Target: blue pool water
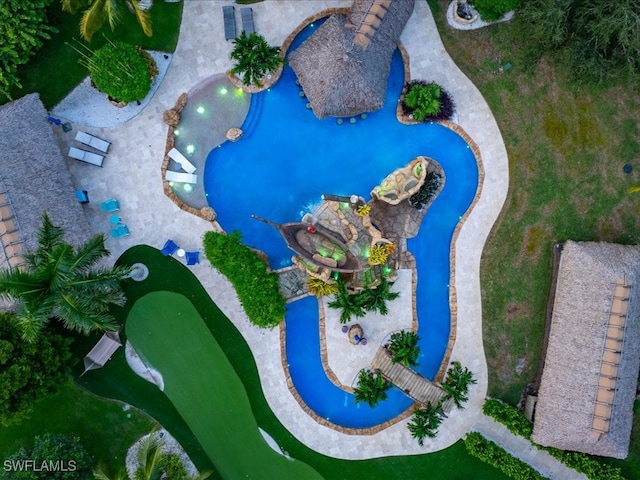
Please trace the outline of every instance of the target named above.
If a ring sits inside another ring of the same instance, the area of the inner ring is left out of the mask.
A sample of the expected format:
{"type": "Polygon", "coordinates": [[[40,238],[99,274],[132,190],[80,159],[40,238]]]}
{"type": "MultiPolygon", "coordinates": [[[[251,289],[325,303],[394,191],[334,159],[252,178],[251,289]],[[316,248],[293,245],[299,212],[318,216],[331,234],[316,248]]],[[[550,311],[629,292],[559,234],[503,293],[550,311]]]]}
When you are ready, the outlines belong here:
{"type": "MultiPolygon", "coordinates": [[[[304,213],[315,210],[323,193],[350,195],[357,194],[370,199],[370,190],[392,171],[420,155],[431,156],[443,166],[446,177],[445,187],[430,208],[417,237],[407,243],[417,262],[418,281],[416,295],[421,354],[418,372],[432,379],[439,369],[448,342],[450,321],[449,300],[449,252],[453,231],[474,197],[478,181],[477,163],[471,149],[459,135],[438,124],[406,126],[396,121],[395,110],[404,80],[401,56],[396,52],[393,57],[385,107],[351,124],[347,118],[341,126],[333,119],[318,120],[300,97],[292,70],[287,66],[280,80],[268,91],[252,96],[250,112],[243,125],[244,137],[237,143],[226,142],[211,152],[206,163],[204,184],[209,204],[216,210],[218,221],[225,231],[240,230],[244,243],[266,252],[273,269],[290,265],[291,252],[275,229],[250,218],[255,214],[279,223],[299,220],[304,213]]],[[[389,398],[374,408],[354,403],[353,396],[335,386],[326,376],[321,363],[317,299],[308,298],[288,305],[286,317],[286,353],[292,380],[301,398],[319,416],[344,427],[367,428],[393,418],[408,408],[412,402],[393,387],[389,398]]],[[[307,27],[295,41],[292,50],[313,31],[307,27]]]]}

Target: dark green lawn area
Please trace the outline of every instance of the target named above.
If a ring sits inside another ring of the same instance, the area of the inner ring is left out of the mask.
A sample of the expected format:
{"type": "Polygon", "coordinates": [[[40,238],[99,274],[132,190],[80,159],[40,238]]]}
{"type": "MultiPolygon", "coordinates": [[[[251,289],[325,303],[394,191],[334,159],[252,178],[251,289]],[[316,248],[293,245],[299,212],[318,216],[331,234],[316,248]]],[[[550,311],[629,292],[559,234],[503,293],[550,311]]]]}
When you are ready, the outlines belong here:
{"type": "Polygon", "coordinates": [[[34,437],[46,433],[58,433],[77,437],[96,461],[102,459],[108,467],[113,469],[123,466],[127,448],[141,436],[149,432],[155,423],[146,415],[136,409],[123,410],[123,405],[118,402],[106,401],[86,392],[70,382],[61,387],[58,393],[42,400],[35,405],[34,411],[28,419],[19,424],[8,427],[0,426],[0,459],[4,459],[14,453],[21,447],[32,448],[34,437]]]}
{"type": "MultiPolygon", "coordinates": [[[[334,459],[310,450],[299,442],[284,428],[268,406],[261,388],[255,363],[249,347],[233,324],[222,314],[190,271],[175,259],[165,257],[156,249],[146,246],[137,246],[124,253],[119,262],[126,264],[143,262],[150,268],[150,277],[143,282],[129,282],[125,288],[129,300],[126,306],[116,313],[124,321],[137,300],[147,294],[158,291],[171,291],[182,295],[189,300],[207,326],[244,385],[257,424],[272,436],[288,454],[312,467],[327,479],[365,479],[377,480],[426,478],[437,480],[475,479],[480,480],[501,480],[507,478],[497,470],[468,455],[461,441],[446,450],[429,455],[388,457],[361,461],[350,461],[334,459]]],[[[189,419],[183,420],[166,396],[154,386],[131,373],[119,351],[105,368],[87,374],[77,380],[84,386],[101,395],[119,399],[140,407],[149,413],[177,437],[200,469],[211,469],[213,466],[187,425],[189,419]]]]}
{"type": "MultiPolygon", "coordinates": [[[[508,152],[510,181],[508,199],[486,245],[481,265],[481,280],[483,311],[483,338],[489,369],[489,394],[516,405],[524,389],[535,377],[540,356],[551,277],[553,244],[567,240],[615,242],[625,244],[637,244],[640,237],[640,196],[627,194],[628,187],[640,183],[640,98],[637,81],[618,85],[599,86],[571,83],[562,63],[545,57],[540,64],[532,64],[518,16],[511,22],[473,31],[456,31],[445,25],[444,13],[449,2],[445,0],[429,0],[446,48],[456,63],[479,89],[488,103],[498,123],[508,152]],[[509,62],[513,67],[500,75],[498,67],[509,62]],[[628,175],[621,170],[628,162],[634,171],[628,175]]],[[[640,479],[640,416],[636,414],[629,459],[621,464],[626,478],[640,479]]]]}
{"type": "Polygon", "coordinates": [[[60,1],[55,1],[47,9],[49,23],[60,31],[51,34],[52,38],[46,41],[43,46],[29,62],[19,68],[18,75],[22,84],[23,89],[12,89],[11,93],[14,98],[19,98],[29,93],[39,92],[45,107],[49,109],[56,105],[77,85],[88,75],[87,69],[78,62],[81,57],[77,50],[89,53],[87,48],[94,51],[106,43],[107,39],[122,41],[140,46],[145,49],[169,52],[173,52],[177,44],[183,5],[183,2],[168,3],[163,1],[154,2],[150,12],[154,34],[150,37],[145,36],[134,16],[125,9],[122,13],[122,19],[113,32],[107,25],[95,34],[89,44],[82,40],[79,34],[80,13],[73,15],[62,11],[60,1]]]}

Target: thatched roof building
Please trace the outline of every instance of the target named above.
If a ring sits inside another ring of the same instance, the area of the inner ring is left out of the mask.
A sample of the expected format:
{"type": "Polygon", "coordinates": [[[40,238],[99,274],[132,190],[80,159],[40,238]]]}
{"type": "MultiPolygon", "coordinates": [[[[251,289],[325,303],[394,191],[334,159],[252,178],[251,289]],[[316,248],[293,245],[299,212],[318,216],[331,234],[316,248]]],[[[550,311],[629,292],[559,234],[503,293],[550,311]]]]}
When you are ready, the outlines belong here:
{"type": "Polygon", "coordinates": [[[332,15],[311,36],[289,55],[288,62],[296,74],[317,118],[350,116],[382,108],[384,104],[391,57],[406,23],[413,12],[414,0],[355,0],[347,15],[339,14],[332,15]]]}
{"type": "MultiPolygon", "coordinates": [[[[11,224],[16,227],[18,240],[26,250],[33,250],[37,245],[37,233],[42,223],[42,213],[47,211],[53,223],[64,228],[66,232],[66,240],[75,245],[83,243],[91,236],[91,230],[82,208],[75,195],[75,190],[69,170],[53,131],[47,120],[47,112],[37,93],[29,95],[0,107],[0,192],[4,194],[4,203],[8,203],[12,215],[11,224]]],[[[0,268],[6,268],[9,263],[4,253],[0,250],[0,268]]]]}
{"type": "Polygon", "coordinates": [[[564,245],[560,262],[548,345],[535,414],[533,440],[540,445],[604,456],[623,458],[627,456],[632,425],[633,406],[636,393],[640,358],[640,246],[626,246],[613,244],[569,241],[564,245]]]}

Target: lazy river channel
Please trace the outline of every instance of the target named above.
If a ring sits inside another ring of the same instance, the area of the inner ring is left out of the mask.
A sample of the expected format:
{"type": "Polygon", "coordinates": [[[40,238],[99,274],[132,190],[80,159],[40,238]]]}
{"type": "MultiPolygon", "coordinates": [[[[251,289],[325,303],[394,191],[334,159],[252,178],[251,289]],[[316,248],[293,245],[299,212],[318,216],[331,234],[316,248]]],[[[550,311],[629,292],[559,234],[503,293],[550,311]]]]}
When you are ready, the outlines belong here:
{"type": "MultiPolygon", "coordinates": [[[[453,232],[474,198],[478,184],[478,166],[471,148],[458,134],[440,124],[403,125],[396,120],[396,106],[404,81],[402,59],[397,49],[393,56],[384,108],[351,122],[347,118],[342,125],[333,118],[318,120],[306,106],[307,100],[300,97],[293,71],[287,66],[280,80],[268,91],[252,95],[250,110],[243,126],[244,136],[238,143],[227,142],[212,150],[207,159],[204,183],[208,201],[217,213],[217,220],[225,231],[240,230],[244,243],[263,251],[268,255],[271,267],[275,269],[290,265],[292,253],[275,229],[251,218],[252,213],[279,223],[299,221],[304,213],[315,210],[323,193],[346,195],[356,194],[368,199],[372,188],[394,169],[402,167],[418,155],[432,157],[443,167],[446,177],[445,187],[428,210],[418,235],[407,243],[416,260],[418,277],[416,293],[420,355],[417,371],[432,380],[440,367],[448,342],[450,327],[449,291],[450,264],[449,257],[453,232]]],[[[286,355],[291,378],[300,398],[320,417],[345,428],[368,428],[392,419],[408,408],[413,402],[394,387],[389,392],[388,398],[373,408],[354,401],[354,395],[337,387],[327,378],[321,362],[318,305],[316,298],[311,297],[288,304],[286,316],[286,355]]],[[[291,51],[311,34],[316,26],[303,29],[291,46],[291,51]]]]}

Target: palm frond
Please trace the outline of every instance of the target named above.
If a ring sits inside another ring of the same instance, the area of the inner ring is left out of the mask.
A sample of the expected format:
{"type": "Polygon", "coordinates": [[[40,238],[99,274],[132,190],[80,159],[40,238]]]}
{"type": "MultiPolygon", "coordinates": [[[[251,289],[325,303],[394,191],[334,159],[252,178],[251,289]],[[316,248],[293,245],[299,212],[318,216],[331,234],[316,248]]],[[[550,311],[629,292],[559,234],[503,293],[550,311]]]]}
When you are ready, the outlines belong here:
{"type": "Polygon", "coordinates": [[[75,253],[72,268],[76,271],[83,272],[87,271],[103,258],[108,256],[110,252],[105,245],[104,234],[98,234],[91,238],[77,249],[75,253]]]}
{"type": "Polygon", "coordinates": [[[138,21],[143,30],[143,33],[147,36],[152,36],[152,28],[151,19],[148,11],[141,9],[138,0],[130,0],[129,4],[131,5],[134,14],[135,14],[138,21]]]}
{"type": "Polygon", "coordinates": [[[48,254],[56,247],[63,243],[64,233],[64,229],[60,227],[53,225],[47,213],[43,212],[42,225],[38,232],[38,247],[35,254],[38,258],[44,259],[48,258],[48,254]]]}
{"type": "Polygon", "coordinates": [[[118,19],[116,11],[112,4],[113,0],[93,0],[93,2],[89,8],[84,11],[80,23],[80,32],[83,38],[90,41],[94,33],[98,31],[108,20],[112,27],[118,19]],[[111,17],[109,16],[109,12],[111,12],[111,17]]]}

